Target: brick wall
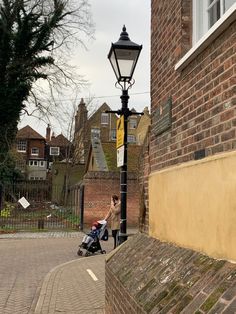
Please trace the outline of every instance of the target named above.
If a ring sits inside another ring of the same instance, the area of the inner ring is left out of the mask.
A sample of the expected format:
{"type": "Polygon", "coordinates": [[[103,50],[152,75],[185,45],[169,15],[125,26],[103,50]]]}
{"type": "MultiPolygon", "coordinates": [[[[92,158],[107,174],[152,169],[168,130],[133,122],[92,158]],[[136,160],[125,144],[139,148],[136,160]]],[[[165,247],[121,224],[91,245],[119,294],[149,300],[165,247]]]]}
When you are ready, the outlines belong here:
{"type": "MultiPolygon", "coordinates": [[[[120,197],[120,178],[119,173],[103,172],[93,172],[95,171],[86,173],[83,182],[85,187],[84,202],[84,221],[86,225],[90,225],[95,220],[103,219],[109,210],[111,195],[116,194],[120,197]]],[[[139,204],[139,187],[136,175],[132,173],[128,174],[127,201],[127,226],[138,226],[139,204]]]]}
{"type": "Polygon", "coordinates": [[[45,140],[37,139],[30,139],[28,140],[27,153],[27,158],[30,159],[37,159],[39,158],[44,159],[45,157],[45,140]],[[38,148],[39,150],[39,154],[37,156],[31,155],[31,149],[34,148],[38,148]]]}
{"type": "Polygon", "coordinates": [[[149,228],[149,204],[148,183],[148,179],[150,172],[150,162],[149,158],[150,140],[150,128],[149,126],[143,145],[140,160],[140,165],[139,182],[141,194],[140,199],[139,223],[139,227],[140,231],[141,231],[148,234],[149,228]]]}
{"type": "Polygon", "coordinates": [[[221,260],[215,260],[202,254],[188,249],[175,246],[167,242],[161,242],[157,240],[140,233],[133,236],[121,246],[115,254],[108,257],[106,262],[105,281],[106,290],[105,305],[105,310],[106,314],[129,314],[160,313],[188,313],[186,314],[199,313],[235,313],[235,306],[236,298],[235,291],[236,269],[236,264],[221,260]]]}
{"type": "Polygon", "coordinates": [[[227,151],[234,150],[236,146],[235,134],[236,120],[236,96],[235,66],[236,60],[235,54],[236,28],[235,21],[182,71],[174,70],[175,65],[191,45],[191,1],[187,0],[182,1],[176,0],[152,0],[152,7],[151,87],[152,103],[152,130],[156,128],[155,115],[157,108],[165,103],[171,95],[173,101],[172,110],[172,125],[170,129],[157,137],[152,131],[150,157],[152,171],[194,159],[195,152],[205,149],[205,155],[208,156],[227,151]]]}

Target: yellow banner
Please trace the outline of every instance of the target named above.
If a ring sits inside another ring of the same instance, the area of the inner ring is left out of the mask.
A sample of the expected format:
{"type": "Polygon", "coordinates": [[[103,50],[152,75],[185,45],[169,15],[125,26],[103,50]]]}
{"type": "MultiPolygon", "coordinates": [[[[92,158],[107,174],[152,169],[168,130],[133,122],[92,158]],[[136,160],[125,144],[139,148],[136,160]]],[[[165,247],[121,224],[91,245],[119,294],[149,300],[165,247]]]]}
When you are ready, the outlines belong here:
{"type": "Polygon", "coordinates": [[[124,117],[123,115],[117,120],[117,124],[116,139],[116,147],[118,148],[122,146],[123,144],[124,146],[124,117]]]}

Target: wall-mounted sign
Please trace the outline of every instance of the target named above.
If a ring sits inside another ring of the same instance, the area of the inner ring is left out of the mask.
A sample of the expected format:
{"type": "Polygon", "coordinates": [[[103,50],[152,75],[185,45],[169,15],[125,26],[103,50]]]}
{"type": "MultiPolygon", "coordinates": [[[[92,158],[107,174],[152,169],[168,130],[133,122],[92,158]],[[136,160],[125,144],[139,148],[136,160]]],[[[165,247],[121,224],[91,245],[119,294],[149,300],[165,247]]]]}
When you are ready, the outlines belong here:
{"type": "Polygon", "coordinates": [[[123,144],[124,146],[124,116],[122,115],[117,121],[117,130],[116,147],[118,148],[122,146],[123,144]]]}
{"type": "Polygon", "coordinates": [[[120,167],[124,165],[124,145],[120,147],[117,149],[117,167],[120,167]]]}
{"type": "Polygon", "coordinates": [[[155,125],[154,129],[154,133],[155,135],[159,135],[167,130],[171,127],[172,123],[172,98],[170,97],[167,101],[167,102],[158,106],[155,113],[153,117],[153,124],[155,125]]]}

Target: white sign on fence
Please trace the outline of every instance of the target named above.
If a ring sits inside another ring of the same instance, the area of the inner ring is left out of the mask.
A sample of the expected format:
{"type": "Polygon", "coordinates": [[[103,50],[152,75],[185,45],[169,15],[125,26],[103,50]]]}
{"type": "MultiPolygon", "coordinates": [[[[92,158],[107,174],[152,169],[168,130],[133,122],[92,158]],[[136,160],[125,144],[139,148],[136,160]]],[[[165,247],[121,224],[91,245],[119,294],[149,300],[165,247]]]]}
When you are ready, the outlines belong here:
{"type": "Polygon", "coordinates": [[[17,201],[26,209],[30,204],[25,198],[26,197],[23,197],[17,201]]]}

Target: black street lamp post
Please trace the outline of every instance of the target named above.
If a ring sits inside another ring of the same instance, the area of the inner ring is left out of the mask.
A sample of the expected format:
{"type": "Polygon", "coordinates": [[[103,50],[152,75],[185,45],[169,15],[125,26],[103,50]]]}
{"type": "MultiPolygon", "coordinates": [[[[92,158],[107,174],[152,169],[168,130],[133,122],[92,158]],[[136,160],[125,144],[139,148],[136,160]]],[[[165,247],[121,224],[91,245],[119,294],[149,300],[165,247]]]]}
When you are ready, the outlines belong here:
{"type": "Polygon", "coordinates": [[[128,107],[128,99],[129,101],[128,89],[131,88],[135,81],[132,78],[138,59],[142,46],[130,41],[128,34],[124,25],[118,42],[112,43],[111,48],[108,55],[109,60],[115,73],[117,80],[117,84],[122,88],[121,102],[122,106],[120,110],[114,111],[106,111],[108,112],[112,112],[124,117],[124,134],[123,141],[124,149],[123,164],[120,168],[120,195],[121,201],[120,232],[119,237],[120,243],[126,242],[127,238],[127,130],[128,120],[129,116],[134,115],[140,115],[144,113],[139,113],[130,111],[128,107]]]}

